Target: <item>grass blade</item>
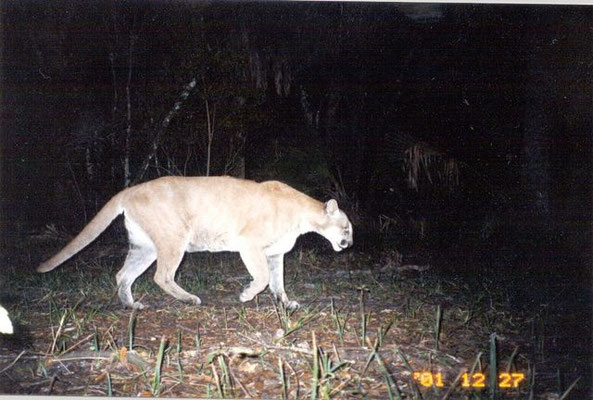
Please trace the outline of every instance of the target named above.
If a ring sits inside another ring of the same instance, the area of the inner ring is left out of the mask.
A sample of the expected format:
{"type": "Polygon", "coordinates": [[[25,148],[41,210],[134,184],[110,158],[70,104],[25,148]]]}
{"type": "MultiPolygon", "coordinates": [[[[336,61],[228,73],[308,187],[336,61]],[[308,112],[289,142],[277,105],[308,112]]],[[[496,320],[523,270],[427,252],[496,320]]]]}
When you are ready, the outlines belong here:
{"type": "Polygon", "coordinates": [[[177,354],[177,365],[179,374],[182,375],[183,373],[183,368],[181,362],[181,353],[182,349],[181,340],[181,330],[177,330],[177,349],[176,347],[177,354]]]}
{"type": "Polygon", "coordinates": [[[166,344],[167,341],[166,336],[163,335],[160,342],[159,351],[157,357],[157,362],[155,368],[155,373],[153,383],[153,395],[158,396],[161,390],[161,371],[163,360],[166,344]]]}
{"type": "Polygon", "coordinates": [[[111,378],[109,373],[108,371],[106,376],[107,384],[107,395],[108,397],[112,397],[113,395],[112,385],[111,378]]]}
{"type": "Polygon", "coordinates": [[[437,307],[435,322],[435,350],[439,351],[439,341],[441,328],[442,314],[442,309],[440,303],[437,307]]]}
{"type": "Polygon", "coordinates": [[[562,395],[559,399],[560,400],[564,400],[572,390],[581,378],[580,375],[567,389],[562,395]]]}
{"type": "Polygon", "coordinates": [[[317,392],[319,383],[319,369],[318,350],[316,340],[315,331],[312,331],[313,353],[313,366],[312,383],[311,396],[311,400],[316,400],[317,396],[317,392]]]}
{"type": "Polygon", "coordinates": [[[282,386],[282,399],[284,400],[288,399],[288,390],[285,373],[284,372],[284,368],[282,360],[279,356],[278,358],[278,365],[280,373],[280,377],[282,386]]]}
{"type": "Polygon", "coordinates": [[[224,394],[220,378],[217,372],[213,361],[210,365],[211,365],[212,372],[215,380],[215,382],[220,398],[224,398],[225,397],[224,394]]]}
{"type": "Polygon", "coordinates": [[[134,340],[135,320],[136,314],[136,309],[134,308],[131,313],[130,316],[128,326],[128,348],[129,350],[133,350],[134,340]]]}
{"type": "Polygon", "coordinates": [[[401,396],[399,390],[396,383],[392,378],[390,373],[380,355],[377,351],[374,356],[374,357],[378,364],[379,364],[380,370],[386,382],[388,392],[390,400],[394,398],[398,400],[401,400],[401,396]],[[394,394],[392,391],[392,388],[396,390],[394,394]]]}
{"type": "Polygon", "coordinates": [[[489,376],[489,380],[490,398],[495,400],[497,393],[497,382],[498,378],[497,367],[497,361],[496,336],[495,332],[490,335],[490,355],[489,376]]]}

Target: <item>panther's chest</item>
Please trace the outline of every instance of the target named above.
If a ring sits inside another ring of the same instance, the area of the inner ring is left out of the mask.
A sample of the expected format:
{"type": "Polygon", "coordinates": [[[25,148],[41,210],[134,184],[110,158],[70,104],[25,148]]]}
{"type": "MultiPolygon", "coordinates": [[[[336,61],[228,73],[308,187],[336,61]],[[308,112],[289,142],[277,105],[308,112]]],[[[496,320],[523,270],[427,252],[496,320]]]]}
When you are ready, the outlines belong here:
{"type": "Polygon", "coordinates": [[[277,239],[270,245],[266,247],[265,251],[266,255],[271,255],[284,254],[291,250],[294,246],[297,239],[299,235],[295,233],[288,233],[281,236],[277,239]]]}

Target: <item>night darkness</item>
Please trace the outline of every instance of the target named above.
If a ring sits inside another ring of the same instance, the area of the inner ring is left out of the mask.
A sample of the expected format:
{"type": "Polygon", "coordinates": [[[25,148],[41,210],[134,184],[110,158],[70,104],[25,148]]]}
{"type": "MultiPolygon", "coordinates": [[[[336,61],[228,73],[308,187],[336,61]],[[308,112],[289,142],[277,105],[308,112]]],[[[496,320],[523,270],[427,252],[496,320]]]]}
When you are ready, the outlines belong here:
{"type": "MultiPolygon", "coordinates": [[[[0,7],[2,28],[0,174],[0,229],[1,233],[0,300],[30,338],[0,344],[0,354],[35,348],[34,329],[21,310],[45,296],[17,282],[44,282],[32,269],[60,248],[92,218],[110,197],[125,187],[166,175],[229,175],[260,181],[278,179],[322,201],[335,197],[353,222],[355,239],[345,269],[385,271],[385,265],[422,266],[409,279],[458,279],[474,291],[485,290],[502,298],[509,321],[520,315],[533,330],[544,323],[554,327],[554,339],[541,366],[543,376],[564,376],[555,384],[536,383],[536,393],[563,392],[580,375],[574,394],[591,394],[592,299],[593,145],[593,8],[577,6],[489,5],[458,4],[214,2],[157,1],[153,2],[3,1],[0,7]]],[[[125,251],[123,224],[117,223],[93,246],[117,253],[106,260],[112,279],[125,251]]],[[[317,251],[323,260],[335,259],[330,247],[309,234],[297,242],[298,251],[317,251]]],[[[29,386],[4,388],[0,383],[0,393],[47,393],[29,386]]],[[[453,291],[443,304],[459,308],[453,291]]],[[[524,346],[533,356],[539,336],[524,346]]],[[[20,383],[18,370],[13,370],[10,381],[20,383]]],[[[81,264],[79,274],[96,274],[81,264]]],[[[128,314],[118,308],[124,325],[128,314]]],[[[156,289],[147,296],[165,296],[156,289]]],[[[1,368],[13,359],[0,359],[1,368]]]]}

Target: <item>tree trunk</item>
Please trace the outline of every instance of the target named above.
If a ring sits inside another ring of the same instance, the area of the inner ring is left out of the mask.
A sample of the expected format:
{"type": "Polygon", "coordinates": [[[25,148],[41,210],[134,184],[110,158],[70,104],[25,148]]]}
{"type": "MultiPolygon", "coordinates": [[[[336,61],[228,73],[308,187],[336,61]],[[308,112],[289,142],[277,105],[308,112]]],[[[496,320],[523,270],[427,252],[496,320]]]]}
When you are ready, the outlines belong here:
{"type": "Polygon", "coordinates": [[[207,140],[208,138],[207,147],[206,173],[206,176],[210,176],[211,152],[212,143],[213,139],[214,131],[214,126],[215,110],[211,115],[208,101],[206,98],[205,102],[207,122],[207,140]]]}
{"type": "Polygon", "coordinates": [[[132,34],[130,37],[128,60],[128,74],[126,88],[126,102],[127,100],[126,119],[127,123],[126,130],[125,145],[124,168],[124,187],[129,187],[131,183],[130,158],[132,125],[131,104],[131,93],[132,63],[132,57],[135,40],[135,38],[132,34]]]}

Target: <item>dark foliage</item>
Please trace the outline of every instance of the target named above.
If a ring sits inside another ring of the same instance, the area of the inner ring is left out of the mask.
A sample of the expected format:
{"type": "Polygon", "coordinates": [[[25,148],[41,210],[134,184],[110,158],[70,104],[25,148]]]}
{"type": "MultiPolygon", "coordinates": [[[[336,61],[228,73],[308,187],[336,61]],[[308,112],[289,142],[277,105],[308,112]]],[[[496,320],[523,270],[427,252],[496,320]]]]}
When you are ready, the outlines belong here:
{"type": "Polygon", "coordinates": [[[258,179],[279,178],[319,197],[337,196],[357,219],[360,246],[397,246],[411,253],[439,254],[452,257],[510,254],[515,261],[526,251],[554,247],[558,254],[581,254],[580,264],[590,261],[591,225],[591,9],[579,7],[440,5],[423,9],[397,4],[376,4],[132,2],[55,2],[3,2],[2,183],[3,230],[22,233],[54,222],[74,230],[125,184],[169,174],[230,174],[258,179]],[[419,180],[413,188],[402,169],[407,149],[423,142],[419,180]],[[432,178],[443,175],[444,165],[455,166],[456,185],[432,178]],[[184,87],[193,79],[198,84],[180,101],[184,87]]]}

